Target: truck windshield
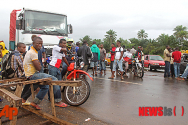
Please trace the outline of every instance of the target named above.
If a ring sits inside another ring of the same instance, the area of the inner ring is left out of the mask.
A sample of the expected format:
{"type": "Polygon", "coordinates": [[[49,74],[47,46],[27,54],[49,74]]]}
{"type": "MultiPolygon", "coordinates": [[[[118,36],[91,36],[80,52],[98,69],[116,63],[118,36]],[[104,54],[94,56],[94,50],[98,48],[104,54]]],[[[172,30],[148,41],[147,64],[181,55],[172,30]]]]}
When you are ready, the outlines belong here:
{"type": "Polygon", "coordinates": [[[37,33],[37,32],[41,34],[55,35],[59,35],[61,36],[66,35],[68,34],[67,21],[67,16],[59,14],[48,13],[44,12],[34,11],[29,10],[25,10],[25,15],[24,13],[25,21],[25,31],[33,32],[37,33]]]}

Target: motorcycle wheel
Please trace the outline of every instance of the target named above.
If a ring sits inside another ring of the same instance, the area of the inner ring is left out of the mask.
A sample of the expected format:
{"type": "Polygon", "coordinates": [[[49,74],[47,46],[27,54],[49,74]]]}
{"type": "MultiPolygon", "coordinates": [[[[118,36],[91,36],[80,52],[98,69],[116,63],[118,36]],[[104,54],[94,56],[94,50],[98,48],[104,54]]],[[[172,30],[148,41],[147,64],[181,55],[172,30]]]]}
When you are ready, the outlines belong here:
{"type": "Polygon", "coordinates": [[[137,74],[139,78],[142,78],[144,75],[144,71],[143,67],[139,67],[137,70],[137,74]]]}
{"type": "Polygon", "coordinates": [[[77,106],[81,105],[86,102],[89,97],[90,93],[90,86],[88,82],[84,79],[78,79],[76,80],[80,80],[82,81],[82,85],[78,87],[75,87],[76,91],[74,95],[73,91],[73,87],[69,86],[65,87],[64,94],[63,92],[64,96],[64,97],[68,104],[73,106],[77,106]]]}

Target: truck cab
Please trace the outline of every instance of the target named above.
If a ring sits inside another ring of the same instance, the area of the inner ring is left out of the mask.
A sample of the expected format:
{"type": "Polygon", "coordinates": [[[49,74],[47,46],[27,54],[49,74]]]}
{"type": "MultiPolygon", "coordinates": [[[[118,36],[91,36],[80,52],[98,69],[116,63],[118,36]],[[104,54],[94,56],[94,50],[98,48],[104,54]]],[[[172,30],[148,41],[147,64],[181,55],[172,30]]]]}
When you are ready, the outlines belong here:
{"type": "Polygon", "coordinates": [[[16,20],[12,17],[11,19],[10,17],[10,31],[15,31],[17,33],[13,34],[10,32],[10,36],[13,35],[12,37],[15,37],[15,40],[10,40],[10,44],[9,46],[10,50],[14,50],[15,49],[15,45],[19,42],[22,42],[26,44],[27,45],[31,45],[32,43],[31,37],[33,34],[37,35],[43,39],[43,44],[46,46],[58,44],[60,39],[65,38],[63,39],[67,39],[68,38],[68,34],[72,34],[73,30],[72,31],[72,26],[71,24],[67,24],[67,15],[58,13],[44,11],[28,9],[26,8],[24,8],[20,11],[16,11],[16,20]],[[16,22],[16,29],[13,28],[15,27],[13,24],[16,22]]]}

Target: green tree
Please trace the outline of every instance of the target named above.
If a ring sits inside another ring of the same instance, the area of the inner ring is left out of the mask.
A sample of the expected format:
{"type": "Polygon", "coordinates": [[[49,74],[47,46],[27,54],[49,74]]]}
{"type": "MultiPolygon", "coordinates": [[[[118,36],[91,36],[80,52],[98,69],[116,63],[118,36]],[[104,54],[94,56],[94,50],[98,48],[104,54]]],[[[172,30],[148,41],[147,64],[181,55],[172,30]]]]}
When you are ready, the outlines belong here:
{"type": "Polygon", "coordinates": [[[140,47],[140,40],[136,38],[130,38],[129,40],[133,46],[135,46],[136,49],[139,45],[140,47]]]}
{"type": "Polygon", "coordinates": [[[173,31],[175,31],[174,34],[174,35],[177,39],[177,42],[178,40],[180,47],[181,45],[181,50],[182,48],[185,44],[186,44],[188,36],[188,34],[187,27],[180,25],[179,25],[175,27],[173,31]]]}
{"type": "Polygon", "coordinates": [[[115,42],[117,35],[115,31],[110,29],[110,30],[105,33],[108,35],[105,35],[105,41],[109,43],[111,46],[111,43],[115,42]]]}
{"type": "Polygon", "coordinates": [[[157,41],[157,45],[155,45],[155,52],[158,54],[162,55],[164,50],[166,47],[166,45],[168,45],[172,48],[175,48],[177,46],[177,42],[174,36],[173,35],[169,36],[168,34],[166,35],[167,34],[163,34],[159,35],[160,36],[156,39],[157,41]]]}
{"type": "Polygon", "coordinates": [[[174,35],[175,36],[178,38],[179,35],[177,34],[181,31],[187,31],[187,27],[180,25],[176,26],[173,30],[174,32],[175,30],[174,35]]]}
{"type": "Polygon", "coordinates": [[[85,39],[90,47],[92,44],[92,38],[89,37],[91,36],[88,35],[84,36],[84,37],[79,39],[81,42],[82,44],[85,39]]]}
{"type": "Polygon", "coordinates": [[[148,34],[144,32],[146,31],[144,29],[140,29],[142,30],[138,31],[137,35],[139,39],[144,39],[148,37],[148,34]]]}

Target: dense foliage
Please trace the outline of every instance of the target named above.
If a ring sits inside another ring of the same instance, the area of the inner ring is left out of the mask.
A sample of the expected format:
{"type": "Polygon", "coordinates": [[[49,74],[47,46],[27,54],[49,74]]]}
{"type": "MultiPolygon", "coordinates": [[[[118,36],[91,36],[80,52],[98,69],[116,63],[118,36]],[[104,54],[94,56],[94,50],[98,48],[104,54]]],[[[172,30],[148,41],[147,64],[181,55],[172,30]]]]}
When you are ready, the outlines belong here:
{"type": "Polygon", "coordinates": [[[144,47],[144,50],[143,50],[145,54],[151,54],[162,55],[163,53],[164,48],[165,50],[166,45],[170,45],[171,48],[179,47],[181,49],[179,50],[184,50],[188,49],[188,44],[187,40],[188,38],[188,34],[187,27],[180,25],[178,26],[177,26],[173,29],[174,33],[174,34],[170,36],[167,34],[162,34],[157,37],[159,38],[153,39],[148,39],[148,35],[143,28],[137,33],[137,38],[124,39],[122,38],[117,39],[117,34],[114,30],[110,29],[110,30],[106,32],[105,38],[101,40],[102,39],[93,39],[88,35],[87,35],[82,38],[80,38],[80,42],[83,42],[81,41],[86,40],[87,41],[89,46],[93,45],[92,44],[92,41],[96,41],[97,44],[103,44],[107,52],[109,52],[111,47],[111,43],[116,43],[117,40],[119,40],[123,43],[120,45],[125,45],[126,48],[132,48],[132,46],[135,46],[136,49],[139,45],[140,46],[144,47]]]}

